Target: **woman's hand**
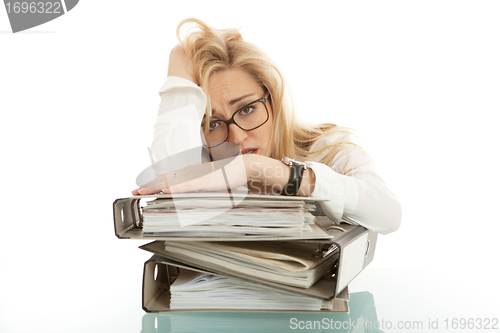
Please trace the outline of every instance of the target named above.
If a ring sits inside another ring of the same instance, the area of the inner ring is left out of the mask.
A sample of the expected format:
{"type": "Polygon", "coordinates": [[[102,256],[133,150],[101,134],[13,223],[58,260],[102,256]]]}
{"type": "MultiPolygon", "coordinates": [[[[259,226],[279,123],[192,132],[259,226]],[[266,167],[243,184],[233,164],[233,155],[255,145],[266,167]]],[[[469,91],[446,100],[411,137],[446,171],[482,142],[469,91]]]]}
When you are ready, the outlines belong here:
{"type": "Polygon", "coordinates": [[[132,191],[133,196],[142,195],[148,195],[160,193],[162,188],[167,188],[168,186],[167,175],[164,173],[159,175],[152,181],[132,191]]]}
{"type": "MultiPolygon", "coordinates": [[[[184,48],[178,43],[171,51],[169,59],[168,72],[168,76],[175,76],[187,79],[199,86],[199,83],[194,72],[193,61],[188,55],[184,48]]],[[[219,31],[226,39],[233,40],[242,40],[242,36],[237,29],[220,29],[219,31]]]]}
{"type": "Polygon", "coordinates": [[[175,76],[183,78],[191,81],[197,85],[199,85],[195,76],[194,71],[192,59],[189,58],[186,52],[182,46],[178,44],[171,51],[169,59],[168,76],[175,76]]]}
{"type": "Polygon", "coordinates": [[[218,161],[191,166],[176,171],[161,174],[152,181],[139,188],[132,191],[132,195],[146,195],[159,193],[161,191],[166,194],[202,191],[220,191],[245,185],[251,176],[251,163],[255,160],[254,156],[246,156],[240,155],[235,157],[223,159],[218,161]]]}

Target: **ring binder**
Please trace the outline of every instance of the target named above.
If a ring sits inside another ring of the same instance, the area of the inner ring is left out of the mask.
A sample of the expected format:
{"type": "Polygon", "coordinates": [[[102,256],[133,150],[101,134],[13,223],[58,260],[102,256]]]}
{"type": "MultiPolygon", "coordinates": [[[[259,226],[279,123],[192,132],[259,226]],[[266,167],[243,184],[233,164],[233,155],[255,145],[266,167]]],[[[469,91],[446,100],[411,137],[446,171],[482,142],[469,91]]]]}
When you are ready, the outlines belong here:
{"type": "MultiPolygon", "coordinates": [[[[158,255],[154,255],[148,260],[144,264],[142,294],[142,306],[144,311],[150,313],[175,312],[266,312],[309,313],[318,311],[280,310],[240,310],[227,310],[205,309],[175,310],[170,308],[170,286],[175,278],[179,273],[179,268],[193,270],[198,272],[207,273],[206,271],[192,267],[188,267],[165,258],[158,255]],[[155,268],[158,272],[157,279],[154,279],[154,274],[155,268]]],[[[349,313],[349,308],[348,304],[349,296],[348,288],[346,288],[334,298],[332,297],[328,299],[332,304],[333,310],[322,310],[318,312],[328,313],[334,312],[341,313],[349,313]]],[[[328,284],[323,285],[328,286],[328,284]]]]}
{"type": "MultiPolygon", "coordinates": [[[[332,222],[325,216],[316,216],[312,232],[304,233],[300,236],[246,237],[242,236],[226,237],[161,236],[143,233],[142,228],[143,217],[141,210],[141,202],[169,196],[163,195],[153,195],[118,199],[113,204],[115,235],[121,239],[133,239],[156,240],[139,247],[154,254],[144,265],[143,280],[143,309],[147,312],[160,312],[171,311],[169,304],[169,287],[175,279],[180,268],[232,278],[251,283],[324,300],[331,300],[338,311],[348,311],[347,301],[348,290],[347,285],[353,279],[373,261],[378,234],[361,226],[343,223],[338,226],[332,226],[332,222]],[[313,242],[318,244],[317,250],[310,255],[317,258],[329,258],[334,252],[337,257],[332,262],[328,273],[310,287],[304,288],[285,285],[263,279],[257,276],[252,276],[220,266],[215,265],[205,262],[195,262],[186,258],[179,259],[165,251],[165,242],[189,242],[206,241],[229,242],[242,241],[263,242],[276,240],[291,242],[313,242]]],[[[304,198],[292,197],[295,200],[304,200],[304,198]]],[[[195,311],[207,311],[202,308],[195,311]]],[[[199,195],[204,195],[196,193],[188,196],[199,195]]],[[[289,199],[290,197],[279,197],[289,199]]]]}
{"type": "MultiPolygon", "coordinates": [[[[147,195],[128,198],[116,199],[113,204],[115,235],[121,239],[143,239],[173,241],[228,241],[241,240],[241,238],[229,237],[202,237],[172,236],[156,234],[147,234],[142,231],[143,216],[141,206],[144,202],[158,198],[171,198],[171,195],[147,195]]],[[[306,235],[290,236],[252,236],[251,240],[259,241],[274,240],[324,241],[327,244],[332,236],[320,225],[331,225],[332,222],[325,216],[316,216],[316,220],[320,223],[311,224],[312,232],[308,232],[306,235]]],[[[313,202],[317,200],[322,201],[321,199],[312,199],[308,197],[295,197],[254,195],[248,194],[246,198],[264,198],[268,197],[274,200],[283,200],[304,201],[313,202]]],[[[189,194],[175,196],[180,198],[185,197],[194,199],[207,197],[208,193],[191,193],[189,194]]],[[[232,194],[233,197],[237,197],[237,194],[232,194]]]]}
{"type": "Polygon", "coordinates": [[[334,245],[338,247],[338,259],[333,265],[331,272],[333,279],[324,279],[314,284],[315,288],[306,291],[301,288],[281,285],[263,280],[257,277],[252,277],[230,270],[226,268],[205,262],[203,263],[190,261],[186,259],[178,260],[173,256],[165,251],[164,245],[164,241],[157,241],[140,246],[139,248],[160,256],[164,262],[174,266],[191,269],[195,268],[218,275],[226,276],[285,290],[300,293],[305,295],[327,299],[338,296],[347,286],[348,283],[353,279],[372,262],[376,245],[377,233],[360,226],[346,225],[342,227],[349,231],[343,233],[337,231],[337,235],[332,235],[328,245],[334,245]],[[362,248],[362,256],[359,255],[359,248],[362,248]]]}

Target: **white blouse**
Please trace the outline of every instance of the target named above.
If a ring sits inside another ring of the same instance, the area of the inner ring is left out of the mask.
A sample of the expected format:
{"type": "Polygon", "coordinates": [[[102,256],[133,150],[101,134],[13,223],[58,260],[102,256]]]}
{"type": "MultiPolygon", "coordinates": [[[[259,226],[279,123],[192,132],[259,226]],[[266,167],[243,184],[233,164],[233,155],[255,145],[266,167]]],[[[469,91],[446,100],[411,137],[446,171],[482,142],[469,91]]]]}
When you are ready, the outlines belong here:
{"type": "MultiPolygon", "coordinates": [[[[402,218],[401,207],[396,197],[387,187],[375,170],[371,160],[365,152],[355,145],[348,144],[346,148],[340,151],[328,166],[318,162],[323,156],[318,156],[315,160],[307,162],[308,166],[314,171],[316,180],[312,198],[327,198],[331,199],[320,203],[323,212],[336,224],[344,221],[353,224],[358,224],[385,235],[398,229],[402,218]]],[[[192,82],[182,78],[169,76],[159,92],[161,98],[157,121],[154,127],[154,134],[151,150],[156,161],[180,152],[199,147],[201,164],[201,149],[202,143],[200,126],[205,110],[206,98],[202,90],[192,82]]],[[[327,146],[344,136],[343,141],[353,142],[352,135],[344,133],[318,140],[311,148],[311,151],[327,146]]]]}

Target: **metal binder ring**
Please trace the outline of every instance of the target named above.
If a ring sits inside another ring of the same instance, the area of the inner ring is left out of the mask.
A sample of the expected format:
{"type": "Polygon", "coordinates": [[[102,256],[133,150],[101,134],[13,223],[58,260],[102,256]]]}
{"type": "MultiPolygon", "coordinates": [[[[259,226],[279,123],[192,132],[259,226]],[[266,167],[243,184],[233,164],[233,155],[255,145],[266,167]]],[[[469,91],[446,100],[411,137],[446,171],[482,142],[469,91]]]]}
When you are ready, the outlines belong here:
{"type": "Polygon", "coordinates": [[[162,191],[160,191],[159,194],[163,195],[165,193],[162,191]]]}

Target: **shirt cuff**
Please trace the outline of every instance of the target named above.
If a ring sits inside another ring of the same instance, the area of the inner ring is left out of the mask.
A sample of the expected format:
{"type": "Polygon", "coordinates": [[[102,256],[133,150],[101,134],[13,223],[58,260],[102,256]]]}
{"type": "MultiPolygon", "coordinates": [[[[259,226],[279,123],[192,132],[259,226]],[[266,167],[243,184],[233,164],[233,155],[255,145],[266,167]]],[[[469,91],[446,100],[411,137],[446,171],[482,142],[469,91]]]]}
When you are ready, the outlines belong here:
{"type": "Polygon", "coordinates": [[[158,93],[161,97],[161,94],[175,88],[183,88],[188,87],[193,88],[200,91],[203,95],[203,99],[205,96],[201,88],[191,81],[180,77],[172,76],[168,76],[160,89],[158,93]]]}
{"type": "Polygon", "coordinates": [[[352,180],[347,176],[342,175],[336,172],[326,165],[316,162],[307,162],[307,165],[315,172],[315,187],[311,197],[321,199],[329,199],[326,201],[320,201],[319,203],[324,213],[336,224],[340,223],[345,212],[357,206],[357,198],[355,195],[354,188],[355,184],[351,184],[352,180]]]}

